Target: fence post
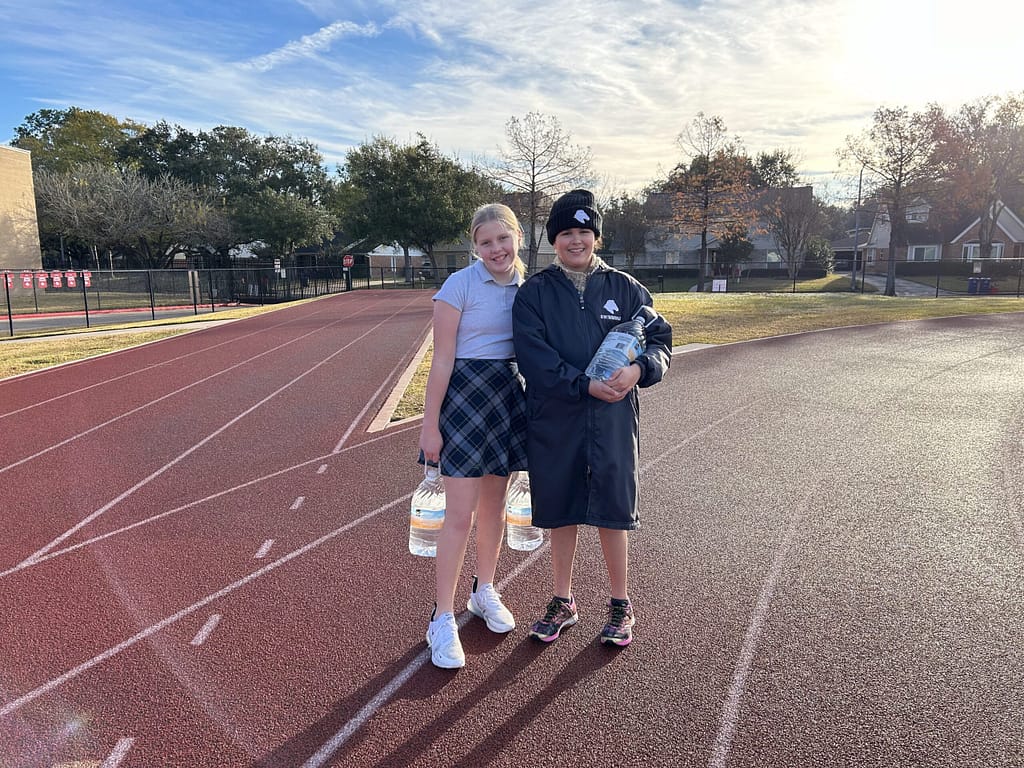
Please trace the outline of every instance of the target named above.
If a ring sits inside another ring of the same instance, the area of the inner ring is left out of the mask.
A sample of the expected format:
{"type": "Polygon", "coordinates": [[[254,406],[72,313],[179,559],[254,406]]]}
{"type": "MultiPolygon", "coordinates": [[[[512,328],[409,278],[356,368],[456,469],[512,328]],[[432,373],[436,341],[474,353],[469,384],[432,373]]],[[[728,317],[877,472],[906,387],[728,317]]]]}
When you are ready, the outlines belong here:
{"type": "Polygon", "coordinates": [[[90,322],[88,299],[85,277],[85,270],[83,269],[80,274],[83,298],[83,304],[85,313],[86,325],[87,328],[91,327],[90,322]]]}
{"type": "Polygon", "coordinates": [[[4,271],[3,276],[5,289],[7,310],[9,326],[10,336],[14,336],[12,307],[10,293],[10,287],[8,281],[8,276],[10,273],[4,271]]]}
{"type": "Polygon", "coordinates": [[[155,298],[151,270],[147,270],[146,274],[147,276],[147,283],[150,300],[151,314],[151,318],[155,321],[155,298]]]}
{"type": "Polygon", "coordinates": [[[938,262],[936,269],[937,274],[936,274],[935,297],[938,298],[940,290],[941,268],[941,262],[938,262]]]}
{"type": "Polygon", "coordinates": [[[215,312],[214,303],[214,295],[213,274],[213,269],[209,268],[207,271],[208,275],[208,280],[210,296],[211,313],[215,312]]]}

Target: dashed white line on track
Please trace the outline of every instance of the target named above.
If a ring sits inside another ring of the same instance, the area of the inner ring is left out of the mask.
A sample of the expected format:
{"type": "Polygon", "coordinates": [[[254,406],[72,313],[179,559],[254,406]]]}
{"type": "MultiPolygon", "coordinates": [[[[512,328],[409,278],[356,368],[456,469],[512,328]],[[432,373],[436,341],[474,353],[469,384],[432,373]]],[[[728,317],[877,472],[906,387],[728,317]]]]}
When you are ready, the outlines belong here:
{"type": "Polygon", "coordinates": [[[200,646],[205,642],[216,628],[221,619],[221,614],[212,614],[203,626],[190,642],[191,646],[200,646]]]}
{"type": "Polygon", "coordinates": [[[295,511],[299,509],[303,504],[305,500],[305,496],[298,496],[292,504],[289,511],[295,511]]]}
{"type": "Polygon", "coordinates": [[[119,740],[112,751],[100,766],[100,768],[117,768],[128,754],[134,743],[135,739],[126,737],[119,740]]]}
{"type": "Polygon", "coordinates": [[[254,559],[261,559],[265,557],[269,552],[273,545],[274,541],[273,539],[267,539],[262,545],[259,549],[254,556],[254,559]]]}
{"type": "Polygon", "coordinates": [[[197,612],[206,606],[236,591],[291,561],[319,547],[351,529],[396,506],[406,504],[412,496],[410,492],[383,505],[297,549],[271,562],[246,576],[203,598],[139,632],[129,638],[15,699],[0,706],[0,718],[7,716],[29,703],[55,690],[65,683],[70,681],[186,617],[197,612]]]}
{"type": "Polygon", "coordinates": [[[317,474],[321,474],[325,473],[328,468],[328,465],[324,464],[323,464],[317,469],[317,474]]]}

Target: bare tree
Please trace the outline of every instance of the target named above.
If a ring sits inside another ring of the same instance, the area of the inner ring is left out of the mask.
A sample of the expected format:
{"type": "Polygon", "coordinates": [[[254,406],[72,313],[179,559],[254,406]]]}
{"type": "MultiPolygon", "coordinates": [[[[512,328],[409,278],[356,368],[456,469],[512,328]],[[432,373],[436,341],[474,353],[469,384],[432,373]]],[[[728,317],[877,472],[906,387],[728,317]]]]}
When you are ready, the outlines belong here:
{"type": "Polygon", "coordinates": [[[854,161],[856,167],[865,169],[878,184],[876,195],[886,211],[890,224],[890,238],[888,250],[888,265],[885,295],[895,296],[895,262],[897,248],[906,244],[906,216],[908,206],[919,196],[929,194],[934,188],[939,175],[934,156],[936,144],[936,130],[940,116],[938,108],[932,107],[922,112],[911,112],[905,107],[876,109],[871,126],[859,135],[846,137],[846,148],[839,153],[841,159],[854,161]]]}
{"type": "Polygon", "coordinates": [[[775,239],[785,258],[790,279],[794,281],[803,265],[811,237],[817,233],[820,216],[820,206],[813,194],[813,189],[810,185],[800,187],[785,187],[765,190],[761,195],[761,216],[765,226],[775,239]]]}
{"type": "Polygon", "coordinates": [[[557,118],[537,112],[530,112],[523,118],[511,117],[505,126],[507,146],[499,149],[499,159],[488,171],[491,178],[513,193],[510,198],[510,205],[526,224],[528,251],[527,267],[532,271],[536,267],[538,247],[544,234],[542,229],[538,234],[538,221],[546,217],[555,196],[574,187],[585,186],[592,181],[592,156],[590,148],[573,144],[569,133],[564,131],[557,118]]]}
{"type": "Polygon", "coordinates": [[[214,245],[226,239],[227,220],[215,196],[169,176],[149,179],[132,170],[119,170],[88,162],[67,173],[44,171],[37,174],[35,188],[38,207],[44,220],[59,232],[85,243],[118,250],[129,257],[135,265],[147,268],[167,268],[178,253],[195,253],[200,247],[214,245]]]}

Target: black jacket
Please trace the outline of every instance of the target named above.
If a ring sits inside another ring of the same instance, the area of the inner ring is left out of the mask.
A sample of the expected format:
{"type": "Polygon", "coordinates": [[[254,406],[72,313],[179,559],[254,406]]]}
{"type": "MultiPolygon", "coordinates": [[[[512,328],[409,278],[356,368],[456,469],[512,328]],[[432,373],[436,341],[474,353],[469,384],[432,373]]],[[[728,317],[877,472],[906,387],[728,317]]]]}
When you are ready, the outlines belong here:
{"type": "MultiPolygon", "coordinates": [[[[546,528],[582,523],[621,530],[637,527],[637,496],[639,401],[636,389],[618,403],[607,403],[588,395],[589,380],[584,371],[608,331],[620,322],[631,319],[641,305],[653,306],[649,292],[631,276],[604,265],[589,277],[583,297],[560,268],[554,265],[528,279],[518,291],[513,308],[513,335],[518,366],[526,381],[528,428],[527,448],[535,525],[546,528]]],[[[637,386],[646,388],[660,381],[671,362],[672,327],[660,316],[647,327],[647,350],[637,361],[643,371],[637,386]]]]}

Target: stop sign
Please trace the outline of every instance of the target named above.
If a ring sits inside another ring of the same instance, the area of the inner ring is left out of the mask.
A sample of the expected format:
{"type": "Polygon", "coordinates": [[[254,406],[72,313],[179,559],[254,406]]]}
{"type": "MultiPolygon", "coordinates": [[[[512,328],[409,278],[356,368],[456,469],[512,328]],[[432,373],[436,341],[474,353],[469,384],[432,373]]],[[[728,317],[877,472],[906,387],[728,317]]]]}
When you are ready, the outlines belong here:
{"type": "Polygon", "coordinates": [[[343,267],[352,267],[354,262],[353,256],[350,254],[345,254],[343,257],[343,267]]]}

